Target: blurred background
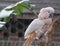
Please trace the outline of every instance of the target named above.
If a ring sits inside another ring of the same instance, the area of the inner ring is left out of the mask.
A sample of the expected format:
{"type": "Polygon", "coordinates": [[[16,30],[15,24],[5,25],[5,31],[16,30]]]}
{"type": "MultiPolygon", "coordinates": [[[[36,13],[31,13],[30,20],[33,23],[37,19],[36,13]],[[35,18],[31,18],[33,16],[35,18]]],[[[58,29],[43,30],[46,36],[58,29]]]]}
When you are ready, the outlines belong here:
{"type": "MultiPolygon", "coordinates": [[[[19,16],[14,16],[14,15],[10,17],[10,21],[9,22],[5,24],[5,26],[4,30],[0,29],[0,46],[23,46],[24,41],[25,41],[24,37],[24,33],[26,29],[32,20],[36,18],[36,16],[34,16],[34,14],[30,11],[28,9],[24,9],[23,13],[19,16]]],[[[50,6],[54,8],[56,11],[54,14],[53,19],[55,19],[60,16],[60,0],[30,0],[30,4],[35,4],[35,5],[34,9],[37,14],[38,14],[40,9],[44,7],[50,6]]],[[[53,38],[51,46],[60,46],[60,26],[59,24],[56,28],[56,30],[53,35],[52,40],[53,38]]],[[[7,6],[10,6],[8,5],[13,4],[21,0],[0,0],[0,10],[1,10],[7,6]]],[[[38,40],[37,40],[34,42],[33,43],[31,46],[38,46],[40,41],[38,40]]],[[[1,21],[2,21],[2,20],[1,19],[1,21]]],[[[59,21],[59,20],[58,19],[58,21],[59,21]]]]}

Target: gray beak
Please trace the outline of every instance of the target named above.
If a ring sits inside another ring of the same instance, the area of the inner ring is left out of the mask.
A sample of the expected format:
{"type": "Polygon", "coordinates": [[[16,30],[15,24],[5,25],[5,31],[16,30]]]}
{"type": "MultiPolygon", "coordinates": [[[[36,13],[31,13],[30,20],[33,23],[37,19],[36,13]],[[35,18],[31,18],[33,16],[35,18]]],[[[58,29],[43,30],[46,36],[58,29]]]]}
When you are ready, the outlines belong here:
{"type": "Polygon", "coordinates": [[[52,15],[51,13],[49,17],[52,18],[52,22],[53,20],[53,18],[54,14],[52,12],[52,15]]]}
{"type": "Polygon", "coordinates": [[[49,17],[52,18],[53,18],[54,14],[52,12],[52,15],[51,13],[49,17]]]}

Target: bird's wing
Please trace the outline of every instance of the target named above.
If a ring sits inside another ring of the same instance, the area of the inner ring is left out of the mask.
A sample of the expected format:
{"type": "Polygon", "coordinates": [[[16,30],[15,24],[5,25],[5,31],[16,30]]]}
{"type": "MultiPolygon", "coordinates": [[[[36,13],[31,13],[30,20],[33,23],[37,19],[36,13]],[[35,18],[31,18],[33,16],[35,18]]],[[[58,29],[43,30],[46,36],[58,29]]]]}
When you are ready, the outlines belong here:
{"type": "Polygon", "coordinates": [[[34,31],[36,31],[40,28],[42,28],[45,23],[41,20],[37,19],[34,19],[28,27],[26,31],[25,30],[25,35],[30,33],[34,31]]]}

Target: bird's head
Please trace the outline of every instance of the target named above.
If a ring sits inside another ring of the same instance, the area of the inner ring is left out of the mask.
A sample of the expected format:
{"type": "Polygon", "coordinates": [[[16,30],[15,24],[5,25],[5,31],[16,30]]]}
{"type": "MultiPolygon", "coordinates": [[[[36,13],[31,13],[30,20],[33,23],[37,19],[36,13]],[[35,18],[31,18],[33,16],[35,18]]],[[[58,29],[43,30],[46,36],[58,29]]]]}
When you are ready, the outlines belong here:
{"type": "Polygon", "coordinates": [[[50,7],[46,7],[45,9],[47,13],[48,12],[50,14],[54,13],[55,12],[54,8],[50,7]]]}
{"type": "Polygon", "coordinates": [[[51,13],[52,15],[55,11],[54,8],[50,7],[46,7],[41,9],[39,14],[38,17],[46,17],[46,18],[50,16],[51,13]]]}

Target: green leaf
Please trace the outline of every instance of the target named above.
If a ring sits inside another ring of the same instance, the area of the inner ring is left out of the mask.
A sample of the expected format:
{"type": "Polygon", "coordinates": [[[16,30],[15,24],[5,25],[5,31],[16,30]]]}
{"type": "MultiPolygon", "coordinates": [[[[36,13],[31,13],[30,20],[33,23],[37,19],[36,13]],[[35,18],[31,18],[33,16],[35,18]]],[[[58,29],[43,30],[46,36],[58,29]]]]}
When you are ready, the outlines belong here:
{"type": "Polygon", "coordinates": [[[25,8],[29,6],[27,2],[28,1],[25,1],[21,3],[17,3],[19,4],[17,5],[13,8],[16,14],[18,15],[22,13],[25,8]]]}
{"type": "Polygon", "coordinates": [[[13,12],[13,10],[9,11],[6,11],[4,7],[3,11],[2,9],[0,13],[0,18],[5,18],[10,16],[13,12]]]}
{"type": "Polygon", "coordinates": [[[12,7],[6,10],[14,10],[14,12],[18,15],[20,15],[23,11],[25,8],[31,11],[36,15],[36,12],[33,11],[33,7],[31,6],[30,2],[25,0],[26,1],[22,0],[24,1],[20,1],[13,5],[13,7],[11,6],[12,7]]]}
{"type": "Polygon", "coordinates": [[[18,5],[14,7],[14,10],[17,15],[21,14],[23,11],[24,9],[25,8],[19,5],[18,5]]]}
{"type": "Polygon", "coordinates": [[[8,6],[4,9],[7,11],[13,10],[13,9],[15,6],[15,4],[12,4],[8,6]]]}
{"type": "Polygon", "coordinates": [[[17,14],[21,14],[20,13],[18,6],[14,8],[14,12],[17,14]]]}
{"type": "Polygon", "coordinates": [[[9,22],[10,21],[10,17],[7,17],[6,19],[5,17],[3,21],[5,22],[9,22]]]}

